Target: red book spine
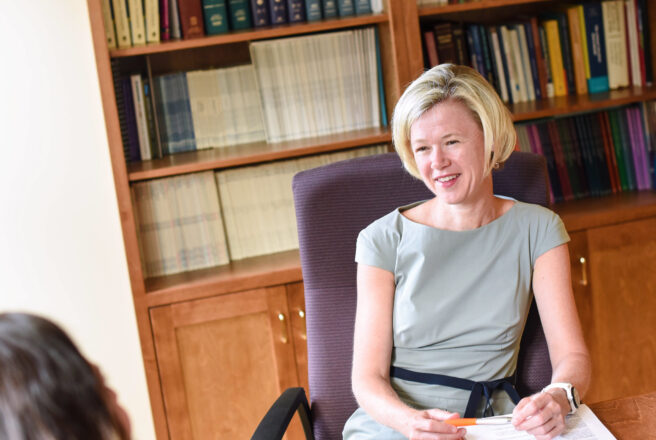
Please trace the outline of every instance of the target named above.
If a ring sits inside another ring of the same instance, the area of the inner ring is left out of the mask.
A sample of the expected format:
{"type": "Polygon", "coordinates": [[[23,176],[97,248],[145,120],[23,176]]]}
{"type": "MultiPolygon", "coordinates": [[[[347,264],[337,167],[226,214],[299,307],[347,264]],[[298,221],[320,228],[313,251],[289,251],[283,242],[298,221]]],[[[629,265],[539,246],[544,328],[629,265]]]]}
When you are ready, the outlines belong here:
{"type": "Polygon", "coordinates": [[[574,195],[571,186],[564,155],[563,153],[561,141],[555,121],[548,121],[547,125],[552,142],[552,146],[554,153],[554,157],[557,171],[561,185],[564,200],[570,200],[574,199],[574,195]]]}
{"type": "Polygon", "coordinates": [[[160,28],[160,41],[166,41],[170,39],[170,33],[169,10],[169,5],[168,0],[160,0],[159,3],[160,28]]]}
{"type": "Polygon", "coordinates": [[[201,0],[178,0],[178,5],[180,21],[182,33],[184,39],[199,37],[204,36],[204,30],[201,0]]]}

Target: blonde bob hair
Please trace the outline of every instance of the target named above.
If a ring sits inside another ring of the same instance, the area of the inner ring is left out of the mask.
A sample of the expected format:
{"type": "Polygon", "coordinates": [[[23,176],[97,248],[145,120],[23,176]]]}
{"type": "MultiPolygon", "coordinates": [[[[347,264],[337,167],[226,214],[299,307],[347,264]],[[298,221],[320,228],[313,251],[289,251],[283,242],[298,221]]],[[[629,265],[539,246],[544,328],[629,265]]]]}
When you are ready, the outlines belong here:
{"type": "Polygon", "coordinates": [[[452,99],[463,103],[470,110],[473,117],[479,124],[484,136],[484,151],[489,160],[485,162],[484,175],[488,175],[493,167],[503,164],[513,151],[516,143],[516,134],[510,113],[493,88],[477,71],[469,67],[450,64],[440,64],[425,72],[409,85],[400,98],[395,108],[391,123],[394,146],[407,171],[416,178],[420,178],[411,145],[410,134],[413,123],[435,105],[452,99]]]}

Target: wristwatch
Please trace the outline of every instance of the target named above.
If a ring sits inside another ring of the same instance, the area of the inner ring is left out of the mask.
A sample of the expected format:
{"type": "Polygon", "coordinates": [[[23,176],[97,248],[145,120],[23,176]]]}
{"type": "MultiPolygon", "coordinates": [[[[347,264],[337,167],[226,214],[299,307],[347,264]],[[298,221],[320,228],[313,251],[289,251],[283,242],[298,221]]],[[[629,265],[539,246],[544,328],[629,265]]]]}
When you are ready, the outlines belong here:
{"type": "Polygon", "coordinates": [[[543,388],[542,392],[546,392],[547,390],[555,388],[559,388],[563,389],[566,393],[570,406],[570,410],[569,414],[572,414],[576,412],[581,403],[579,395],[577,390],[572,384],[568,383],[552,383],[544,388],[543,388]]]}

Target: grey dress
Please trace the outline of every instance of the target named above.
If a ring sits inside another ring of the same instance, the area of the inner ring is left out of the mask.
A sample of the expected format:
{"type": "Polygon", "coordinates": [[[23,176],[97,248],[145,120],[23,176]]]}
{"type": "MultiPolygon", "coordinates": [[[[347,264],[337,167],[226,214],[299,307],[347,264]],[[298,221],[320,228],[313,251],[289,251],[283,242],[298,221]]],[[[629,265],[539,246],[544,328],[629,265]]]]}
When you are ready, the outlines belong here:
{"type": "MultiPolygon", "coordinates": [[[[400,208],[375,221],[359,234],[356,249],[356,262],[377,267],[393,273],[396,286],[393,313],[393,334],[392,365],[415,371],[453,376],[478,381],[488,381],[511,376],[515,371],[520,340],[532,298],[531,284],[534,265],[538,256],[570,239],[561,220],[554,212],[540,206],[514,201],[514,205],[502,216],[477,229],[462,231],[442,230],[414,222],[400,213],[422,202],[400,208]]],[[[438,408],[463,414],[469,397],[468,391],[436,385],[429,385],[392,378],[392,387],[406,404],[419,409],[438,408]]],[[[360,408],[347,421],[343,434],[345,439],[403,439],[402,435],[376,422],[360,408]]],[[[511,413],[514,404],[504,391],[493,393],[492,404],[495,414],[511,413]]]]}

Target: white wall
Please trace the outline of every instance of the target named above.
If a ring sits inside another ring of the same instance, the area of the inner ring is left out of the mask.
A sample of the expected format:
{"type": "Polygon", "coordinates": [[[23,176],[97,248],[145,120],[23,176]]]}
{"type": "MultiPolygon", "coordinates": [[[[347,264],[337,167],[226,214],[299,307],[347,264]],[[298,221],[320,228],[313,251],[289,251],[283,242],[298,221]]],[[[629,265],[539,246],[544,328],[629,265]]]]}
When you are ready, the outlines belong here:
{"type": "Polygon", "coordinates": [[[132,418],[134,439],[154,439],[154,433],[129,283],[111,171],[87,9],[86,0],[0,0],[0,310],[34,311],[54,319],[67,330],[89,358],[99,364],[132,418]]]}

